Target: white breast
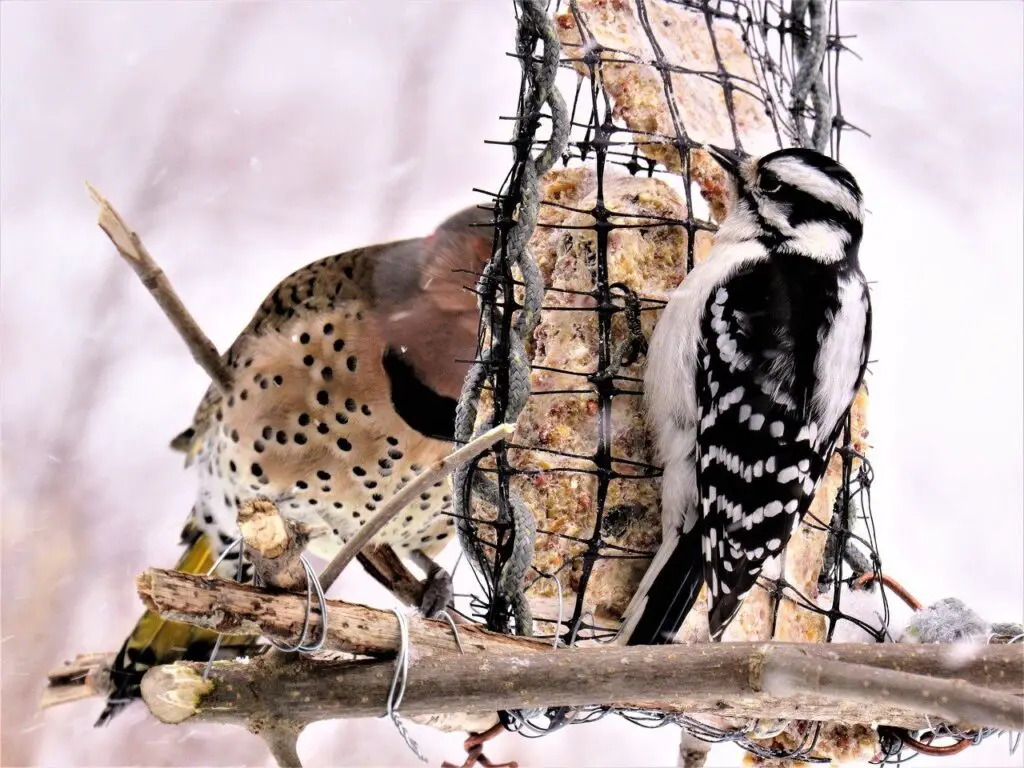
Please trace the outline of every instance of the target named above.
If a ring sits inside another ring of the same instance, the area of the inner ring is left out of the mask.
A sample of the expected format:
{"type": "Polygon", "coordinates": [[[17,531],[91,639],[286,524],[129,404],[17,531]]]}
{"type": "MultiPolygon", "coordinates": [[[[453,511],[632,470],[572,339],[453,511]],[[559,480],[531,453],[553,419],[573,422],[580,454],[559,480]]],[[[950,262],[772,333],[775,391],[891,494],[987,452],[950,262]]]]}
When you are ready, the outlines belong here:
{"type": "Polygon", "coordinates": [[[839,307],[832,326],[824,337],[815,366],[815,371],[818,382],[813,398],[813,407],[820,426],[818,433],[824,440],[830,435],[848,408],[855,394],[854,388],[861,368],[868,309],[861,276],[857,275],[844,278],[838,285],[839,307]]]}

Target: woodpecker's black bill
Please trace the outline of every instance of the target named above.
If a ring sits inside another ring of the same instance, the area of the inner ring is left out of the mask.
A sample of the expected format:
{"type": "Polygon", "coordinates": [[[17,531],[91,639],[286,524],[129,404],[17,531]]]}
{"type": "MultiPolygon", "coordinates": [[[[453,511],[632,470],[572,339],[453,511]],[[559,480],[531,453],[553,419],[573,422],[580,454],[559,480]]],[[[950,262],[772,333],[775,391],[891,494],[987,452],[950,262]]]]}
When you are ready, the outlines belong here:
{"type": "Polygon", "coordinates": [[[750,157],[741,151],[725,149],[706,143],[703,147],[713,159],[729,173],[735,177],[739,177],[742,164],[750,157]]]}

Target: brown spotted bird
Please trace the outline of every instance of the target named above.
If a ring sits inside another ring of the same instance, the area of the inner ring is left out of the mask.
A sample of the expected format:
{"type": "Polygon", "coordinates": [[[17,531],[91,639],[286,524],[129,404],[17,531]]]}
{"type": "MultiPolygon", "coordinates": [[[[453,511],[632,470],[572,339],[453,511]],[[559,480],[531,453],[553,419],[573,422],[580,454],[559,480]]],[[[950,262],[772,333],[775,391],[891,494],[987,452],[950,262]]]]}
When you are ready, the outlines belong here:
{"type": "MultiPolygon", "coordinates": [[[[234,379],[228,394],[211,385],[198,407],[191,426],[172,442],[199,476],[198,495],[182,540],[189,547],[178,568],[202,573],[237,535],[236,516],[241,501],[265,495],[309,534],[309,551],[328,559],[423,467],[451,452],[457,398],[476,347],[479,313],[471,287],[491,254],[493,231],[489,213],[471,207],[447,219],[431,236],[362,248],[317,261],[288,276],[269,295],[224,357],[234,379]]],[[[105,723],[139,694],[139,681],[147,668],[183,658],[207,658],[215,635],[146,613],[116,658],[113,675],[115,690],[97,724],[105,723]]],[[[373,542],[390,544],[400,556],[433,558],[455,535],[447,485],[439,482],[383,529],[373,542]]],[[[225,652],[245,653],[253,638],[225,638],[225,652]]],[[[233,549],[220,568],[221,575],[234,578],[239,556],[233,549]]]]}

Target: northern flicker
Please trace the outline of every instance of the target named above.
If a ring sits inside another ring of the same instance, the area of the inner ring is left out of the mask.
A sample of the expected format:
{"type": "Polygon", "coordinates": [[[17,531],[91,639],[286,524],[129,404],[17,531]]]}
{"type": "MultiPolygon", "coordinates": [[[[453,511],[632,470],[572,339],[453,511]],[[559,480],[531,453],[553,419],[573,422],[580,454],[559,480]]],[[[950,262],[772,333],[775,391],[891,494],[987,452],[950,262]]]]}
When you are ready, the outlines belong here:
{"type": "MultiPolygon", "coordinates": [[[[178,568],[203,573],[237,536],[236,516],[240,502],[261,495],[276,501],[282,513],[309,533],[309,551],[328,559],[423,467],[451,452],[456,403],[471,359],[475,357],[479,316],[475,294],[470,290],[491,254],[493,230],[489,213],[471,207],[447,219],[431,236],[358,249],[317,261],[288,276],[268,295],[250,322],[223,357],[234,379],[227,394],[211,385],[200,403],[190,427],[171,441],[198,473],[198,494],[182,540],[189,547],[178,568]]],[[[184,658],[207,659],[216,635],[146,613],[118,654],[112,676],[115,688],[97,724],[104,724],[137,695],[146,668],[184,658]]],[[[372,542],[390,544],[399,555],[422,561],[437,554],[455,536],[454,518],[444,514],[452,504],[445,484],[438,483],[386,526],[372,542]]],[[[217,572],[232,579],[237,572],[238,552],[230,551],[217,572]]],[[[228,655],[250,648],[254,638],[223,638],[228,655]]]]}

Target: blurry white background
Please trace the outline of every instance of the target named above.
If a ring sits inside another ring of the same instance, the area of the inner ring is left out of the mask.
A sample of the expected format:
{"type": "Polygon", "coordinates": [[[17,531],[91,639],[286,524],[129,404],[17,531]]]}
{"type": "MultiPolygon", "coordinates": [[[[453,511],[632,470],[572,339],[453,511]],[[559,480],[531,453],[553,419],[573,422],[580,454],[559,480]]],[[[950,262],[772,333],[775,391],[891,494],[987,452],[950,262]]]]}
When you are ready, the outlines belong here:
{"type": "MultiPolygon", "coordinates": [[[[99,231],[83,181],[95,183],[141,234],[215,343],[226,348],[268,290],[284,275],[315,258],[374,241],[424,234],[449,213],[478,199],[470,187],[497,188],[510,164],[510,150],[481,141],[508,137],[518,84],[511,0],[347,2],[327,3],[1,3],[0,8],[0,215],[3,481],[2,626],[3,765],[266,765],[263,743],[238,729],[160,726],[137,704],[108,729],[92,729],[99,701],[35,712],[45,670],[81,651],[115,650],[139,610],[131,578],[149,565],[173,563],[178,532],[194,488],[166,443],[188,420],[207,383],[162,315],[99,231]]],[[[842,158],[865,188],[871,212],[861,255],[875,289],[876,322],[871,407],[875,512],[885,567],[927,603],[953,594],[992,620],[1020,620],[1024,602],[1022,472],[1022,191],[1024,184],[1022,6],[1019,2],[842,1],[842,25],[864,62],[847,56],[841,68],[843,112],[873,137],[845,136],[842,158]]],[[[674,765],[678,731],[649,732],[612,719],[532,741],[506,735],[487,750],[491,759],[518,759],[522,765],[674,765]]],[[[307,765],[418,765],[389,723],[376,721],[316,724],[299,743],[307,765]]],[[[1021,766],[1003,737],[950,759],[917,758],[918,766],[1021,766]]],[[[411,727],[433,764],[459,757],[462,737],[411,727]]],[[[350,573],[338,591],[358,599],[380,601],[383,595],[360,574],[350,573]]],[[[711,765],[738,765],[739,754],[726,746],[712,752],[711,765]]]]}

